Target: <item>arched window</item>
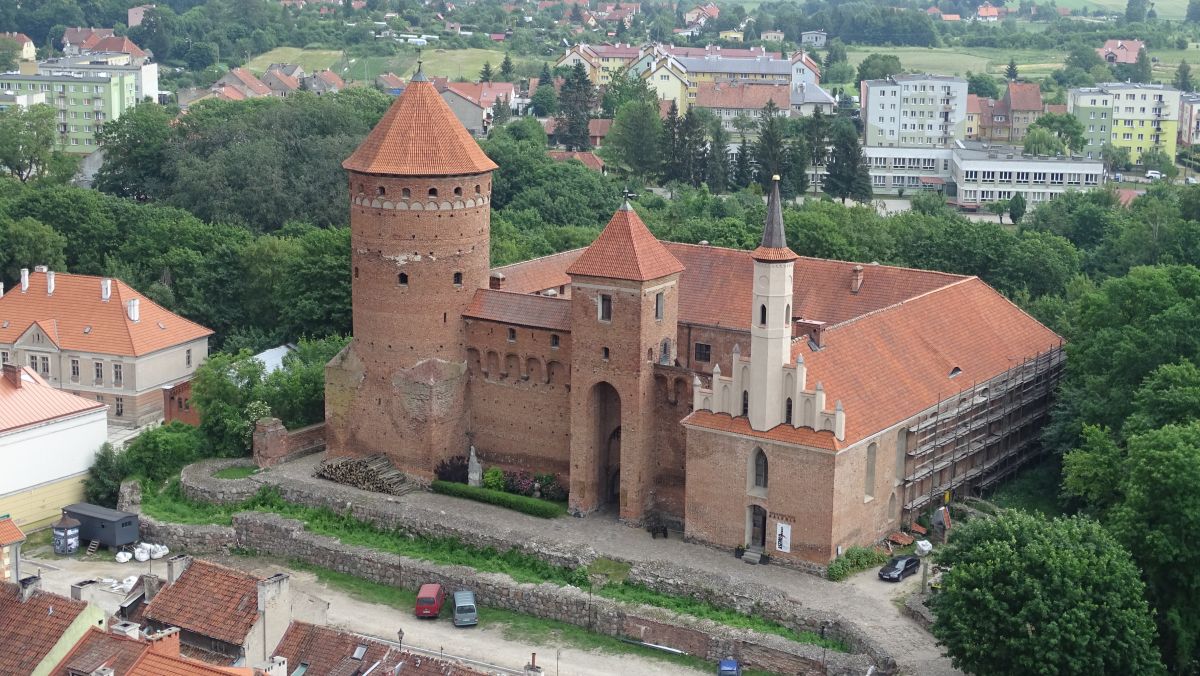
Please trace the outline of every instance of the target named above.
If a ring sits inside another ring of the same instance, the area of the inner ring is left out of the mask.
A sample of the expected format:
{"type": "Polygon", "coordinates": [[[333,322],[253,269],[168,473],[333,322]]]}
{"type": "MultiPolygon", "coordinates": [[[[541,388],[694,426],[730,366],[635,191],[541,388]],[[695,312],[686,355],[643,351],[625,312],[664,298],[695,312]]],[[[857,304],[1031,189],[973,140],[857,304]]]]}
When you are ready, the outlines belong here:
{"type": "Polygon", "coordinates": [[[768,463],[766,455],[762,449],[756,449],[754,461],[754,487],[764,489],[768,487],[768,463]]]}
{"type": "Polygon", "coordinates": [[[430,187],[428,191],[428,197],[432,198],[436,198],[438,196],[438,192],[437,188],[430,187]]]}
{"type": "Polygon", "coordinates": [[[453,275],[453,283],[458,286],[462,285],[463,276],[461,272],[455,272],[453,275]]]}
{"type": "Polygon", "coordinates": [[[760,325],[765,326],[767,323],[767,309],[765,304],[760,306],[760,325]]]}
{"type": "Polygon", "coordinates": [[[481,188],[479,184],[475,184],[475,194],[481,194],[481,188]]]}
{"type": "Polygon", "coordinates": [[[386,193],[385,187],[383,186],[378,186],[376,190],[378,196],[384,196],[386,193]]]}
{"type": "Polygon", "coordinates": [[[872,442],[867,448],[864,487],[864,497],[869,498],[874,498],[875,472],[875,468],[878,448],[876,443],[872,442]]]}
{"type": "Polygon", "coordinates": [[[889,498],[888,509],[888,519],[896,519],[896,511],[897,503],[896,496],[893,492],[889,498]]]}
{"type": "Polygon", "coordinates": [[[788,304],[785,309],[784,324],[790,326],[792,319],[790,304],[788,304]]]}
{"type": "Polygon", "coordinates": [[[785,423],[789,424],[793,424],[793,402],[791,398],[787,398],[785,402],[785,423]]]}
{"type": "Polygon", "coordinates": [[[364,184],[360,183],[359,185],[358,183],[358,193],[360,194],[364,194],[365,190],[364,184]]]}
{"type": "Polygon", "coordinates": [[[409,277],[407,273],[399,273],[398,278],[398,283],[402,286],[407,286],[409,283],[409,277]]]}
{"type": "Polygon", "coordinates": [[[741,416],[748,416],[749,403],[748,392],[744,390],[742,393],[741,410],[741,416]]]}
{"type": "Polygon", "coordinates": [[[463,193],[462,187],[460,186],[454,188],[454,194],[455,196],[459,196],[461,197],[463,193]]]}
{"type": "Polygon", "coordinates": [[[411,198],[411,190],[408,188],[403,188],[402,191],[402,198],[407,199],[411,198]]]}
{"type": "Polygon", "coordinates": [[[898,485],[902,483],[906,474],[906,460],[908,440],[910,433],[908,427],[902,427],[897,431],[896,444],[895,471],[895,484],[898,485]]]}

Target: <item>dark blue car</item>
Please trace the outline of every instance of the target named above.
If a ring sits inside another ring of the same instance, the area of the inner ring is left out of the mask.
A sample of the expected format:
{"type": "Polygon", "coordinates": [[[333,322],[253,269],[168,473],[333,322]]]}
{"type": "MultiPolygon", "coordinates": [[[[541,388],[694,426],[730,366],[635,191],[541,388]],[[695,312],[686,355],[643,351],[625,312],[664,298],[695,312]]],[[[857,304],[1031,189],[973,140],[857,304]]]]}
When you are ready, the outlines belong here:
{"type": "Polygon", "coordinates": [[[736,660],[727,658],[720,661],[718,665],[717,676],[741,676],[742,672],[739,662],[736,660]]]}

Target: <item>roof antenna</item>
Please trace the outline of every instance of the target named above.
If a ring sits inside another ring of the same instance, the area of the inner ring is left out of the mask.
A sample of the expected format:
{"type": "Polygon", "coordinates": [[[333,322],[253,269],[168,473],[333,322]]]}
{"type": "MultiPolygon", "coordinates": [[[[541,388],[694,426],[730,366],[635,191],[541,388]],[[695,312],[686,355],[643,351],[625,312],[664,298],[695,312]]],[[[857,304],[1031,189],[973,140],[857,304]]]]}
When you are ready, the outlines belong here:
{"type": "Polygon", "coordinates": [[[423,72],[422,50],[419,46],[417,49],[417,61],[418,67],[416,72],[411,79],[412,82],[428,82],[427,78],[423,72]]]}

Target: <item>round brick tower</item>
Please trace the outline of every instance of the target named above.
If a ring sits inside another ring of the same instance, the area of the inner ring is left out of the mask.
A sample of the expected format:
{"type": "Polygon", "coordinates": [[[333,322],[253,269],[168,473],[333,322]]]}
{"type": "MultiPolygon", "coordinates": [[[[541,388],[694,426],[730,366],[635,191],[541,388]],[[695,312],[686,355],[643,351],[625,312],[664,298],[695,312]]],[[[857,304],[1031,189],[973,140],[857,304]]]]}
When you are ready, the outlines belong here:
{"type": "Polygon", "coordinates": [[[457,119],[433,85],[420,71],[356,151],[342,164],[350,176],[353,331],[357,351],[368,367],[407,368],[432,357],[452,362],[465,360],[462,314],[477,289],[487,287],[489,272],[491,172],[497,168],[457,119]]]}

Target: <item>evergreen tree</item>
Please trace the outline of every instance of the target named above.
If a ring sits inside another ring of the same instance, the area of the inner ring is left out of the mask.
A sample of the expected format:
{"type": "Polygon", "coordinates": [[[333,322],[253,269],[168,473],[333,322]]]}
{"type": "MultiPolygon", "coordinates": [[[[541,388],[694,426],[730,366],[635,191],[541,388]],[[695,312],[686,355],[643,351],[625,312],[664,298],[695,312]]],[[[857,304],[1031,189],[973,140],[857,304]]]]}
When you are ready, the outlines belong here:
{"type": "Polygon", "coordinates": [[[1131,74],[1131,79],[1136,82],[1149,83],[1152,81],[1152,71],[1150,58],[1147,49],[1144,48],[1139,51],[1136,63],[1131,74]]]}
{"type": "Polygon", "coordinates": [[[514,65],[510,55],[507,51],[500,66],[500,79],[504,82],[511,82],[514,74],[514,65]]]}
{"type": "Polygon", "coordinates": [[[681,172],[680,179],[697,188],[704,180],[706,165],[707,146],[704,127],[694,108],[689,108],[687,113],[680,121],[677,137],[681,162],[681,172]]]}
{"type": "Polygon", "coordinates": [[[817,166],[823,166],[826,162],[828,151],[828,136],[831,122],[831,118],[817,109],[810,117],[800,119],[800,129],[811,155],[811,164],[817,166]]]}
{"type": "Polygon", "coordinates": [[[773,100],[768,100],[762,111],[759,123],[759,134],[754,149],[754,162],[756,169],[756,179],[765,188],[769,188],[775,175],[782,175],[786,169],[788,150],[785,140],[784,119],[779,116],[779,109],[773,100]]]}
{"type": "Polygon", "coordinates": [[[1006,68],[1006,76],[1009,81],[1016,81],[1019,76],[1018,68],[1014,58],[1011,58],[1006,68]]]}
{"type": "Polygon", "coordinates": [[[583,18],[582,10],[580,4],[573,4],[570,16],[570,22],[577,24],[582,24],[584,19],[583,18]]]}
{"type": "Polygon", "coordinates": [[[501,126],[508,122],[512,118],[512,113],[510,103],[507,98],[503,96],[498,96],[493,105],[493,128],[501,126]]]}
{"type": "Polygon", "coordinates": [[[806,138],[802,135],[791,140],[788,146],[785,172],[782,176],[781,186],[784,196],[789,198],[806,193],[809,187],[809,171],[812,155],[806,138]]]}
{"type": "Polygon", "coordinates": [[[480,72],[480,78],[481,82],[492,82],[494,75],[493,69],[489,61],[486,61],[480,72]]]}
{"type": "Polygon", "coordinates": [[[1186,12],[1186,20],[1190,22],[1200,22],[1200,0],[1189,0],[1186,12]]]}
{"type": "Polygon", "coordinates": [[[1016,192],[1009,201],[1008,208],[1008,212],[1013,224],[1018,225],[1025,214],[1027,209],[1026,201],[1021,192],[1016,192]]]}
{"type": "Polygon", "coordinates": [[[1190,78],[1190,67],[1186,60],[1182,60],[1177,70],[1173,84],[1178,89],[1184,92],[1190,92],[1193,88],[1190,78]]]}
{"type": "Polygon", "coordinates": [[[827,68],[839,63],[844,63],[848,61],[847,51],[843,42],[838,38],[834,38],[827,44],[827,53],[824,60],[824,66],[827,68]]]}
{"type": "Polygon", "coordinates": [[[749,186],[754,179],[754,171],[752,157],[752,149],[744,133],[743,132],[734,165],[733,176],[733,186],[738,189],[743,189],[749,186]]]}
{"type": "Polygon", "coordinates": [[[717,193],[723,193],[728,190],[730,182],[730,170],[729,153],[730,137],[720,120],[715,120],[710,124],[708,147],[706,161],[705,180],[710,191],[717,193]]]}
{"type": "Polygon", "coordinates": [[[666,183],[674,180],[682,180],[682,164],[680,158],[680,143],[679,139],[680,127],[680,119],[676,102],[672,101],[667,117],[664,121],[660,145],[660,153],[663,160],[663,179],[666,183]]]}
{"type": "Polygon", "coordinates": [[[657,107],[653,102],[639,101],[630,101],[621,106],[616,115],[612,127],[600,152],[605,159],[623,168],[638,178],[645,179],[658,173],[660,162],[659,145],[663,127],[657,107]]]}
{"type": "Polygon", "coordinates": [[[1142,22],[1146,19],[1147,5],[1146,0],[1128,0],[1126,10],[1126,21],[1132,23],[1142,22]]]}
{"type": "Polygon", "coordinates": [[[553,115],[558,112],[558,96],[553,84],[539,84],[531,99],[531,105],[534,115],[538,117],[547,117],[553,115]]]}
{"type": "Polygon", "coordinates": [[[823,184],[823,190],[833,198],[841,199],[843,204],[848,197],[860,202],[868,201],[872,196],[871,180],[868,167],[859,144],[858,134],[851,122],[843,119],[838,121],[831,130],[832,148],[827,166],[828,174],[823,184]]]}
{"type": "Polygon", "coordinates": [[[553,77],[547,62],[543,62],[542,68],[539,74],[539,86],[546,83],[552,83],[553,77]]]}
{"type": "Polygon", "coordinates": [[[569,150],[585,151],[590,149],[589,121],[594,103],[594,89],[582,62],[577,62],[563,84],[559,104],[559,113],[556,123],[556,134],[560,143],[569,150]]]}

